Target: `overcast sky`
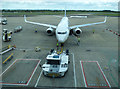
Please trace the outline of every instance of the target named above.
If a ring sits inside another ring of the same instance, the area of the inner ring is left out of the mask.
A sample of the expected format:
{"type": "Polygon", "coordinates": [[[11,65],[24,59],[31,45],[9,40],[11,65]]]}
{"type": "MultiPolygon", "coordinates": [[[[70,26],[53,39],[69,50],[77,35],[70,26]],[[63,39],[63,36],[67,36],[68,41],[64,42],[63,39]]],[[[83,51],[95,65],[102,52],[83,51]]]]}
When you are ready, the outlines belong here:
{"type": "Polygon", "coordinates": [[[119,0],[1,0],[0,4],[1,4],[0,6],[3,6],[0,8],[5,9],[65,9],[65,7],[70,10],[111,10],[118,11],[118,4],[119,0]]]}

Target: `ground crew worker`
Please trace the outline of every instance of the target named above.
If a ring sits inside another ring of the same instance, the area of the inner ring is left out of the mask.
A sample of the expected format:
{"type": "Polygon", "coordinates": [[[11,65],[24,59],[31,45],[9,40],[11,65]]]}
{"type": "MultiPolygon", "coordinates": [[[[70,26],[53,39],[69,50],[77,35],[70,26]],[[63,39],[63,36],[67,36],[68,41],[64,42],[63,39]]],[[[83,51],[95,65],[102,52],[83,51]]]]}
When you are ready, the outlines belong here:
{"type": "Polygon", "coordinates": [[[13,45],[14,48],[16,48],[16,45],[13,45]]]}
{"type": "Polygon", "coordinates": [[[8,49],[11,48],[11,45],[8,45],[8,49]]]}
{"type": "Polygon", "coordinates": [[[11,38],[11,33],[7,33],[8,35],[8,39],[10,42],[11,38]]]}
{"type": "Polygon", "coordinates": [[[80,42],[80,37],[78,37],[78,43],[77,43],[79,46],[80,42]]]}
{"type": "Polygon", "coordinates": [[[37,33],[37,27],[35,30],[35,33],[37,33]]]}
{"type": "Polygon", "coordinates": [[[4,41],[7,41],[8,39],[8,34],[6,33],[4,33],[4,41]]]}
{"type": "Polygon", "coordinates": [[[59,46],[58,42],[57,41],[57,51],[59,46]]]}
{"type": "Polygon", "coordinates": [[[94,35],[95,31],[93,28],[93,33],[94,35]]]}
{"type": "Polygon", "coordinates": [[[63,47],[63,45],[65,44],[61,43],[61,47],[63,47]]]}

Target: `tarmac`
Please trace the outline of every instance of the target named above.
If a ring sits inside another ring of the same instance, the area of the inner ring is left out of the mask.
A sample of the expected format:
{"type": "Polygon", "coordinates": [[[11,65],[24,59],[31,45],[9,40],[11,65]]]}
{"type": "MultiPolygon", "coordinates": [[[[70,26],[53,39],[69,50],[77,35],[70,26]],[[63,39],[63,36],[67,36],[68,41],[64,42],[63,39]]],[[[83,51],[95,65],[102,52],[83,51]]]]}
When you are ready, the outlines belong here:
{"type": "MultiPolygon", "coordinates": [[[[64,46],[64,50],[69,49],[70,53],[70,61],[69,68],[67,72],[64,77],[60,78],[53,78],[47,77],[42,74],[43,71],[39,65],[41,65],[45,63],[45,59],[48,53],[52,48],[56,49],[56,43],[57,41],[55,35],[51,36],[46,35],[46,31],[47,27],[29,24],[24,22],[24,18],[22,17],[6,17],[8,21],[8,24],[2,26],[2,29],[7,29],[13,31],[14,31],[14,28],[18,26],[22,26],[23,30],[17,33],[12,33],[12,38],[10,42],[2,42],[2,47],[4,47],[8,45],[16,45],[16,49],[2,55],[2,61],[3,61],[12,53],[14,53],[13,58],[5,64],[2,64],[2,72],[0,76],[2,76],[2,80],[0,83],[3,87],[8,86],[20,86],[37,87],[44,88],[42,87],[49,88],[47,87],[56,88],[62,87],[63,88],[85,87],[103,88],[114,87],[118,87],[118,40],[119,36],[113,33],[114,32],[118,32],[118,17],[107,17],[107,22],[104,24],[97,25],[85,27],[80,28],[83,32],[80,37],[81,38],[79,47],[77,44],[77,40],[75,36],[74,35],[70,35],[68,39],[65,43],[64,46]],[[40,52],[35,52],[35,47],[37,47],[38,46],[42,49],[40,52]],[[39,29],[37,33],[35,33],[35,28],[39,29]],[[95,32],[93,35],[93,30],[95,30],[95,32]],[[112,30],[112,32],[111,32],[108,30],[112,30]]],[[[49,24],[58,25],[61,19],[61,17],[54,16],[50,15],[39,15],[41,16],[27,17],[27,20],[44,23],[49,24]]],[[[69,18],[69,26],[73,26],[74,25],[91,23],[95,22],[104,21],[104,16],[88,16],[88,18],[69,18]]]]}

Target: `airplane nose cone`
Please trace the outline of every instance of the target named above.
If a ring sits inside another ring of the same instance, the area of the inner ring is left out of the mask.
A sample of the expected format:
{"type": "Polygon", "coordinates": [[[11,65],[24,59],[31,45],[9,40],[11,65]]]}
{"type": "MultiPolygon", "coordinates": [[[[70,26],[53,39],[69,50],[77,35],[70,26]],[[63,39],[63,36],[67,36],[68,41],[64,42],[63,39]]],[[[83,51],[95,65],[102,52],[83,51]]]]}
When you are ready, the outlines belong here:
{"type": "Polygon", "coordinates": [[[59,43],[64,43],[65,40],[63,38],[59,37],[57,39],[59,43]]]}
{"type": "Polygon", "coordinates": [[[58,42],[60,43],[64,43],[64,40],[63,39],[59,39],[58,42]]]}

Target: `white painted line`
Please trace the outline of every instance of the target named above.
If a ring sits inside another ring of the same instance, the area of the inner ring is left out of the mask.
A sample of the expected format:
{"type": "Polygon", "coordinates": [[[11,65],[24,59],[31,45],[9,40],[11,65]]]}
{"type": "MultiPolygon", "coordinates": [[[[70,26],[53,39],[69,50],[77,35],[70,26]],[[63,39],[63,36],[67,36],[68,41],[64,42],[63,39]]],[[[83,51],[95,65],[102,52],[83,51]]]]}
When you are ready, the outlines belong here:
{"type": "Polygon", "coordinates": [[[73,56],[73,65],[74,75],[74,79],[75,87],[77,87],[76,76],[75,66],[74,55],[75,54],[71,53],[73,56]]]}
{"type": "Polygon", "coordinates": [[[40,74],[36,83],[34,87],[37,87],[38,83],[43,72],[43,69],[40,73],[40,74]]]}
{"type": "Polygon", "coordinates": [[[83,67],[81,63],[81,60],[80,63],[81,67],[83,78],[85,86],[86,87],[87,87],[85,77],[83,73],[83,67]]]}
{"type": "Polygon", "coordinates": [[[13,64],[18,60],[16,59],[4,72],[1,73],[3,74],[0,74],[1,77],[13,64]]]}
{"type": "Polygon", "coordinates": [[[96,61],[81,61],[84,62],[98,62],[96,61]]]}
{"type": "MultiPolygon", "coordinates": [[[[28,84],[24,84],[14,83],[0,83],[0,84],[4,85],[8,85],[19,86],[28,86],[28,85],[30,82],[35,72],[38,67],[39,63],[40,65],[41,60],[39,59],[37,59],[34,61],[38,60],[39,60],[39,61],[33,71],[27,83],[28,84]]],[[[33,59],[17,59],[6,69],[0,76],[4,74],[16,61],[21,60],[35,60],[33,59]]]]}
{"type": "Polygon", "coordinates": [[[98,67],[99,65],[100,70],[104,76],[107,82],[109,87],[111,87],[111,86],[104,73],[100,66],[100,65],[97,61],[98,67]]]}
{"type": "Polygon", "coordinates": [[[28,86],[25,84],[16,84],[18,83],[14,84],[11,84],[7,83],[9,84],[5,83],[7,84],[2,83],[3,85],[7,85],[16,86],[28,86]]]}
{"type": "Polygon", "coordinates": [[[41,60],[39,59],[16,59],[19,60],[32,60],[36,61],[37,60],[41,60]]]}
{"type": "Polygon", "coordinates": [[[33,76],[36,71],[36,68],[37,70],[39,63],[40,65],[41,60],[39,60],[39,61],[32,74],[30,78],[27,83],[28,86],[33,76]]]}

